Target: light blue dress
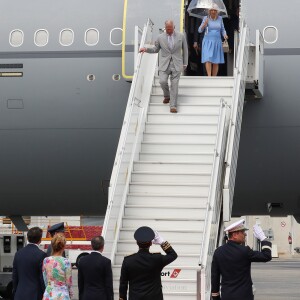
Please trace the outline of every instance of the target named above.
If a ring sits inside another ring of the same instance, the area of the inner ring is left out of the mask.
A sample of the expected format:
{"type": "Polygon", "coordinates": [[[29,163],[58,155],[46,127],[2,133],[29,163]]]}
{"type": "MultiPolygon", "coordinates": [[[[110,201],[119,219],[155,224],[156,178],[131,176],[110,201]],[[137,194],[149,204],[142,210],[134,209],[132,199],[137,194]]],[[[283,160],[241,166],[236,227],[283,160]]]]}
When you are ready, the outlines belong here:
{"type": "MultiPolygon", "coordinates": [[[[218,16],[216,20],[209,19],[207,27],[204,29],[205,33],[202,44],[202,63],[209,62],[216,64],[224,63],[224,53],[223,51],[221,35],[224,37],[226,33],[223,22],[222,17],[218,16]]],[[[198,30],[199,34],[204,31],[200,29],[208,17],[204,17],[203,21],[198,30]]]]}

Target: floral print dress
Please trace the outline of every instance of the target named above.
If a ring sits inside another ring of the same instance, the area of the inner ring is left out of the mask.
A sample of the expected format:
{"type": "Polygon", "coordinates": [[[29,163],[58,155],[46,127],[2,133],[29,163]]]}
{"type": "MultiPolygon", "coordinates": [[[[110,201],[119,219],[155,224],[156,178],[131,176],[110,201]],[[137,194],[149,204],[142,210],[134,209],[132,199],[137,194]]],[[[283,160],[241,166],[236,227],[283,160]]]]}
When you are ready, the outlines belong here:
{"type": "Polygon", "coordinates": [[[43,296],[43,300],[69,300],[73,297],[72,288],[72,269],[71,264],[68,259],[60,256],[51,256],[45,258],[43,262],[43,276],[46,288],[43,296]]]}

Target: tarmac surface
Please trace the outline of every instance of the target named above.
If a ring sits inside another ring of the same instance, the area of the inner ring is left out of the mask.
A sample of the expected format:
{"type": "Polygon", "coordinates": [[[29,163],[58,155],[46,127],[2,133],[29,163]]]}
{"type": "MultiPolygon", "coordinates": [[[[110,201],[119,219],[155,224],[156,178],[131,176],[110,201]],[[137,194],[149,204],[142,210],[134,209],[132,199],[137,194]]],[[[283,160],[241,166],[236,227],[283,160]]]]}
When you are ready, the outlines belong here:
{"type": "MultiPolygon", "coordinates": [[[[252,277],[254,285],[256,289],[255,296],[255,300],[300,300],[300,259],[274,259],[270,262],[266,263],[252,263],[252,277]]],[[[78,300],[77,277],[77,270],[74,269],[73,272],[74,294],[74,298],[71,300],[78,300]]],[[[113,288],[117,290],[118,286],[113,288]]]]}
{"type": "Polygon", "coordinates": [[[300,299],[300,259],[274,259],[270,262],[266,263],[252,263],[252,277],[254,285],[256,289],[255,300],[291,300],[300,299]]]}

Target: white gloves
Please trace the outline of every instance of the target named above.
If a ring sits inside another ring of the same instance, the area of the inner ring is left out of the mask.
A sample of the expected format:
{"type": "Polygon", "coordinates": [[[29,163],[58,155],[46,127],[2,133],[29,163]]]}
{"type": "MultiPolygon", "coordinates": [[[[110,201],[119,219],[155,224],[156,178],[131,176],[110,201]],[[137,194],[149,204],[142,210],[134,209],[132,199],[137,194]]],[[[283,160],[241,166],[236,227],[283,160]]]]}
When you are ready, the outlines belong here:
{"type": "Polygon", "coordinates": [[[161,245],[164,241],[164,240],[159,234],[156,230],[155,232],[155,236],[153,240],[152,241],[153,244],[161,245]]]}
{"type": "Polygon", "coordinates": [[[266,237],[262,229],[259,225],[257,225],[257,224],[253,226],[253,232],[255,237],[261,241],[265,240],[266,238],[266,237]]]}

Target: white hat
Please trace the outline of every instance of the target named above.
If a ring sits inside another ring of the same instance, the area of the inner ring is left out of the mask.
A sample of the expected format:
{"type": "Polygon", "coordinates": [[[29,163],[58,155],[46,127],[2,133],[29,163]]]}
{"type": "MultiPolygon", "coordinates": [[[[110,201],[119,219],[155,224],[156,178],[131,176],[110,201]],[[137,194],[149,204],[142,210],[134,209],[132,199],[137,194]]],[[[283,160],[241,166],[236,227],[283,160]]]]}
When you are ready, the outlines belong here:
{"type": "Polygon", "coordinates": [[[219,11],[220,10],[217,4],[216,3],[212,3],[211,8],[210,6],[209,10],[215,10],[219,11]]]}
{"type": "Polygon", "coordinates": [[[243,219],[241,220],[240,220],[236,222],[235,222],[224,229],[224,231],[230,233],[230,232],[234,232],[243,230],[247,230],[249,229],[245,227],[245,220],[243,219]]]}

